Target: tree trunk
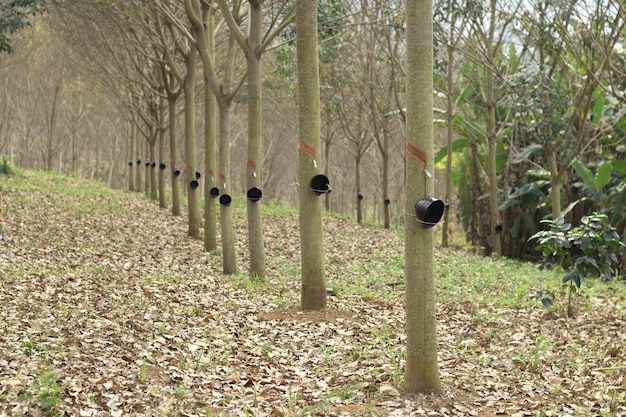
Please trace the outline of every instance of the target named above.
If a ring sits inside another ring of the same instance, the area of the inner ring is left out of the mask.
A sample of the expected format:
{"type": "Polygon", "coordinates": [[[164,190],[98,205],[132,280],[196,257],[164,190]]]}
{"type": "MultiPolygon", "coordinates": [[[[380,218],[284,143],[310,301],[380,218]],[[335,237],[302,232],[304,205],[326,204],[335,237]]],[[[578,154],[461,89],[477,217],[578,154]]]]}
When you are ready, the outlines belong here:
{"type": "Polygon", "coordinates": [[[191,182],[196,180],[196,173],[197,163],[196,159],[195,98],[195,93],[196,79],[195,74],[197,57],[198,51],[192,47],[187,58],[187,72],[184,84],[185,110],[185,177],[187,190],[188,208],[188,236],[195,238],[200,238],[199,223],[199,193],[198,188],[191,188],[191,182]]]}
{"type": "Polygon", "coordinates": [[[129,152],[130,156],[129,161],[129,173],[128,171],[129,176],[128,181],[129,191],[133,192],[135,191],[134,178],[135,177],[133,168],[135,164],[135,153],[136,155],[134,135],[132,126],[131,125],[131,129],[129,141],[129,147],[130,151],[129,152]]]}
{"type": "MultiPolygon", "coordinates": [[[[145,138],[144,147],[144,155],[146,155],[144,162],[144,167],[145,172],[144,179],[144,190],[146,197],[150,197],[150,177],[151,179],[150,170],[150,160],[151,154],[150,147],[150,143],[146,136],[145,138]]],[[[96,142],[96,165],[95,172],[98,172],[99,160],[98,142],[96,142]]]]}
{"type": "Polygon", "coordinates": [[[158,162],[156,169],[158,169],[158,186],[159,206],[162,210],[166,208],[165,190],[165,172],[164,165],[166,160],[165,155],[164,126],[163,126],[165,119],[165,112],[164,99],[161,99],[159,109],[158,143],[158,162]]]}
{"type": "Polygon", "coordinates": [[[46,170],[51,172],[52,168],[52,162],[54,151],[54,136],[56,128],[57,118],[57,109],[59,105],[59,97],[61,86],[61,81],[59,80],[56,85],[53,96],[52,106],[48,122],[47,137],[46,164],[46,170]]]}
{"type": "Polygon", "coordinates": [[[546,155],[550,177],[551,188],[550,195],[552,207],[552,215],[554,220],[561,216],[561,201],[560,178],[556,156],[555,151],[550,147],[546,147],[546,155]]]}
{"type": "Polygon", "coordinates": [[[135,192],[142,192],[142,184],[141,173],[142,163],[140,153],[141,148],[138,140],[138,136],[136,122],[134,119],[131,126],[131,140],[134,144],[135,156],[135,192]]]}
{"type": "MultiPolygon", "coordinates": [[[[230,195],[230,116],[231,104],[229,100],[222,97],[218,98],[219,108],[219,173],[218,178],[221,194],[230,195]]],[[[235,274],[237,271],[237,265],[235,245],[235,238],[233,222],[232,209],[230,205],[220,204],[220,217],[223,263],[223,274],[235,274]]]]}
{"type": "Polygon", "coordinates": [[[211,253],[217,249],[217,219],[216,198],[210,194],[212,189],[217,187],[217,182],[215,177],[217,153],[216,150],[216,102],[215,97],[208,83],[205,83],[205,171],[204,194],[205,207],[204,208],[204,250],[211,253]]]}
{"type": "Polygon", "coordinates": [[[502,252],[501,247],[500,234],[498,230],[500,225],[500,220],[498,198],[498,185],[496,161],[497,142],[496,131],[496,110],[497,105],[495,97],[494,84],[495,75],[493,65],[495,61],[495,56],[497,52],[494,48],[495,29],[497,17],[497,4],[496,0],[490,0],[490,5],[489,32],[487,42],[487,57],[489,61],[487,67],[485,85],[485,97],[487,112],[488,166],[489,188],[489,207],[490,211],[489,234],[491,238],[492,248],[496,255],[500,256],[502,252]]]}
{"type": "Polygon", "coordinates": [[[297,56],[298,126],[299,151],[298,164],[299,198],[299,212],[302,286],[301,291],[301,309],[306,310],[323,310],[327,302],[325,278],[323,233],[322,226],[322,199],[309,189],[310,180],[318,173],[314,162],[320,148],[320,104],[317,23],[318,0],[295,0],[297,36],[296,40],[297,56]]]}
{"type": "Polygon", "coordinates": [[[494,96],[494,85],[493,81],[494,76],[492,72],[488,71],[486,77],[487,116],[488,150],[488,166],[489,188],[490,228],[489,232],[491,239],[493,252],[500,257],[501,253],[501,247],[500,234],[497,229],[500,224],[500,220],[498,198],[498,183],[496,167],[496,155],[497,147],[495,111],[496,111],[496,104],[494,96]]]}
{"type": "Polygon", "coordinates": [[[385,151],[382,154],[382,190],[383,204],[382,208],[383,212],[383,225],[385,229],[390,229],[390,215],[389,206],[390,202],[389,198],[388,181],[389,183],[388,176],[389,178],[388,169],[389,160],[388,145],[388,135],[385,133],[383,138],[385,151]]]}
{"type": "MultiPolygon", "coordinates": [[[[406,4],[407,26],[407,99],[406,148],[406,202],[405,209],[407,213],[415,213],[415,203],[421,199],[431,197],[434,190],[434,181],[431,173],[434,172],[433,103],[433,35],[432,4],[431,0],[407,0],[406,4]]],[[[409,215],[405,222],[405,262],[407,351],[405,385],[405,390],[412,394],[420,392],[441,392],[437,357],[437,345],[433,264],[433,228],[426,228],[413,217],[409,215]]]]}
{"type": "Polygon", "coordinates": [[[356,187],[357,209],[357,223],[361,224],[363,220],[362,201],[363,197],[361,193],[361,161],[360,150],[357,142],[356,156],[355,159],[355,181],[356,187]]]}
{"type": "MultiPolygon", "coordinates": [[[[248,156],[247,185],[248,189],[255,187],[260,188],[262,184],[261,178],[263,159],[262,120],[262,98],[261,61],[260,46],[262,35],[262,2],[259,0],[249,1],[250,7],[250,29],[246,54],[247,58],[248,100],[248,156]]],[[[260,202],[255,202],[248,199],[247,204],[248,227],[250,266],[250,277],[265,278],[265,260],[263,228],[260,202]]]]}
{"type": "Polygon", "coordinates": [[[172,216],[180,216],[181,212],[180,208],[179,185],[179,178],[175,174],[177,159],[176,123],[176,107],[177,97],[168,97],[168,103],[169,123],[168,127],[169,131],[170,165],[172,196],[172,216]]]}
{"type": "MultiPolygon", "coordinates": [[[[220,83],[216,76],[213,61],[213,42],[214,30],[212,22],[213,5],[209,2],[204,2],[185,0],[186,11],[196,33],[197,45],[202,61],[205,79],[215,96],[219,111],[218,155],[219,159],[217,172],[212,170],[211,165],[207,165],[211,171],[209,175],[218,174],[212,181],[216,181],[220,194],[220,217],[223,263],[223,273],[228,274],[233,274],[237,272],[235,244],[232,209],[226,199],[230,197],[230,115],[232,99],[231,90],[232,72],[234,56],[234,37],[229,35],[227,54],[223,63],[223,79],[220,83]],[[202,12],[202,19],[198,16],[202,12]]],[[[211,159],[208,164],[215,164],[214,146],[209,146],[205,151],[205,158],[211,159]]],[[[204,216],[211,216],[208,211],[204,216]]],[[[209,243],[207,247],[213,246],[209,243]]]]}
{"type": "MultiPolygon", "coordinates": [[[[330,157],[331,141],[325,141],[324,144],[324,172],[330,173],[330,157]]],[[[330,193],[326,193],[324,196],[324,207],[326,211],[330,211],[331,207],[330,206],[330,193]]]]}
{"type": "MultiPolygon", "coordinates": [[[[446,178],[444,196],[444,200],[446,207],[444,213],[442,229],[442,247],[447,248],[449,245],[449,235],[448,237],[450,213],[449,207],[452,191],[452,154],[453,132],[453,96],[452,92],[454,87],[453,84],[453,73],[454,49],[452,45],[448,43],[447,48],[447,70],[446,79],[447,95],[446,110],[447,132],[447,148],[446,171],[446,178]]],[[[451,27],[454,27],[454,17],[452,17],[451,27]]]]}
{"type": "MultiPolygon", "coordinates": [[[[216,197],[211,195],[211,189],[216,188],[218,184],[216,178],[217,167],[216,130],[217,126],[216,121],[216,101],[215,96],[211,88],[209,80],[205,73],[205,144],[205,177],[204,198],[205,202],[204,217],[204,250],[211,253],[217,249],[217,218],[216,197]]],[[[202,11],[205,33],[197,32],[197,36],[204,36],[206,43],[206,51],[209,56],[214,59],[214,9],[207,4],[203,2],[202,11]]]]}
{"type": "Polygon", "coordinates": [[[71,134],[71,172],[74,176],[78,174],[77,169],[77,157],[78,159],[77,150],[76,129],[72,129],[71,134]]]}
{"type": "Polygon", "coordinates": [[[157,184],[156,165],[156,154],[157,136],[159,132],[158,128],[153,128],[154,133],[153,133],[149,143],[150,155],[150,166],[148,166],[148,170],[150,174],[150,198],[154,200],[158,198],[157,184]]]}

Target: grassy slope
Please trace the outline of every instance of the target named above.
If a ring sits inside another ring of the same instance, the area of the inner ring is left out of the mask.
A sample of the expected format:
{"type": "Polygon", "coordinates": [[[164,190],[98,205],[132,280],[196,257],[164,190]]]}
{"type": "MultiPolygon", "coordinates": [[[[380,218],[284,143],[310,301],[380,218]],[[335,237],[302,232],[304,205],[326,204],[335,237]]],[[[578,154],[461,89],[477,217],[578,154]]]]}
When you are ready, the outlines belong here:
{"type": "Polygon", "coordinates": [[[605,284],[590,280],[575,301],[580,311],[575,319],[564,319],[561,304],[549,314],[529,297],[540,288],[559,290],[559,275],[522,262],[478,257],[465,250],[436,250],[440,368],[446,391],[443,395],[406,398],[401,393],[403,374],[403,252],[401,230],[388,231],[374,226],[359,226],[350,220],[328,215],[324,221],[328,284],[333,291],[327,312],[314,314],[299,313],[299,250],[297,216],[293,209],[265,205],[268,280],[264,283],[251,282],[244,273],[247,266],[244,200],[235,201],[239,262],[243,272],[230,278],[220,274],[220,256],[203,252],[201,242],[187,239],[184,219],[171,216],[141,195],[110,190],[99,183],[35,172],[19,172],[15,177],[0,177],[5,202],[6,240],[0,244],[0,417],[38,409],[52,414],[89,415],[167,414],[208,415],[267,415],[275,409],[286,415],[360,414],[447,415],[622,415],[626,410],[625,284],[618,282],[605,284]]]}

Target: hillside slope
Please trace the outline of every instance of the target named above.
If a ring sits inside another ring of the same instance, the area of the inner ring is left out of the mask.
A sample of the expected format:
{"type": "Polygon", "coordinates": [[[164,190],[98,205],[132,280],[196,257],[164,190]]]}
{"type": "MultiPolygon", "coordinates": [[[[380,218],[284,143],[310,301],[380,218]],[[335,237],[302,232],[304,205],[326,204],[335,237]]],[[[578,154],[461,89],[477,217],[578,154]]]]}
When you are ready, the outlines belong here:
{"type": "Polygon", "coordinates": [[[250,281],[246,276],[245,209],[236,209],[238,259],[243,272],[232,277],[220,274],[220,256],[203,252],[201,241],[187,239],[185,219],[173,217],[143,195],[111,190],[94,182],[33,172],[20,172],[14,177],[0,177],[5,206],[6,240],[0,243],[0,415],[142,416],[165,415],[232,415],[283,416],[310,415],[553,416],[626,415],[626,312],[624,284],[594,285],[578,298],[579,316],[568,321],[555,311],[548,314],[528,298],[533,291],[546,285],[558,288],[558,276],[541,273],[533,265],[476,257],[464,251],[437,251],[438,328],[440,368],[445,390],[443,395],[406,396],[402,393],[404,333],[401,232],[357,225],[350,220],[327,216],[324,223],[330,308],[320,313],[299,312],[299,253],[297,214],[291,210],[269,206],[265,208],[268,279],[262,283],[250,281]]]}

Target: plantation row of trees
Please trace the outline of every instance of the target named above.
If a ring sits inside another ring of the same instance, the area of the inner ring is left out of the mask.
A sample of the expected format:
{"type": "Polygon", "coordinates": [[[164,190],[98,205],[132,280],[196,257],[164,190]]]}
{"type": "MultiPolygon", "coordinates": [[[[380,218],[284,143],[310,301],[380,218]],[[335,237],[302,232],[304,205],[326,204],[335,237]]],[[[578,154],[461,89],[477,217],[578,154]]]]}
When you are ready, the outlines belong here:
{"type": "MultiPolygon", "coordinates": [[[[415,202],[436,193],[432,174],[438,161],[445,178],[436,191],[449,205],[442,228],[442,245],[448,245],[452,212],[459,218],[468,240],[490,253],[518,257],[533,256],[527,239],[538,231],[540,219],[567,216],[576,224],[588,211],[602,212],[624,234],[626,139],[624,133],[624,5],[618,1],[438,1],[432,15],[431,2],[368,0],[320,2],[195,0],[173,1],[50,1],[40,31],[21,41],[24,47],[39,44],[30,58],[41,63],[37,52],[44,51],[50,67],[36,65],[22,73],[19,59],[6,60],[2,70],[14,80],[7,85],[2,147],[24,165],[63,169],[63,155],[70,155],[71,171],[102,177],[101,151],[106,155],[108,182],[123,180],[131,191],[144,191],[166,209],[170,191],[172,215],[181,215],[181,198],[186,198],[189,237],[204,238],[205,251],[217,250],[219,218],[223,272],[230,275],[238,270],[231,203],[233,193],[247,193],[249,274],[262,279],[266,275],[260,196],[290,192],[299,203],[302,262],[302,309],[323,309],[326,304],[321,200],[332,210],[331,183],[349,184],[341,194],[361,222],[367,209],[379,213],[385,227],[390,227],[392,201],[400,201],[394,216],[406,226],[405,262],[407,305],[407,389],[411,392],[440,390],[437,368],[432,262],[433,232],[414,220],[415,202]],[[435,154],[433,126],[441,127],[441,139],[435,154]],[[96,120],[102,135],[94,138],[96,120]]],[[[35,13],[34,4],[13,4],[26,10],[21,16],[35,13]]]]}
{"type": "MultiPolygon", "coordinates": [[[[183,172],[187,198],[189,237],[200,237],[199,179],[204,175],[204,246],[208,252],[216,249],[216,218],[214,198],[218,197],[224,273],[236,273],[231,203],[231,106],[238,94],[245,89],[247,108],[247,159],[249,272],[253,277],[265,278],[265,268],[262,221],[258,201],[263,167],[262,114],[262,74],[261,57],[294,20],[296,34],[285,40],[285,46],[295,47],[297,75],[297,142],[302,278],[302,310],[323,309],[326,305],[321,195],[330,191],[327,178],[320,173],[321,137],[319,38],[318,24],[320,9],[316,1],[296,1],[293,8],[286,3],[266,5],[253,0],[244,7],[239,2],[185,0],[184,5],[167,2],[72,3],[68,10],[66,2],[58,3],[62,32],[80,47],[82,60],[98,62],[103,75],[98,81],[115,91],[131,120],[128,186],[131,191],[141,189],[141,159],[132,159],[141,146],[136,136],[140,131],[146,144],[146,190],[165,208],[164,172],[169,158],[172,183],[172,213],[179,216],[178,176],[183,172]],[[196,101],[199,74],[204,80],[200,94],[204,99],[204,162],[198,163],[196,137],[196,101]],[[177,101],[183,95],[184,136],[182,156],[178,158],[176,133],[177,101]],[[226,30],[226,52],[216,53],[220,31],[215,18],[219,10],[226,30]],[[236,50],[245,57],[245,70],[237,68],[236,50]],[[169,155],[165,155],[165,130],[169,132],[169,155]],[[106,51],[109,61],[97,61],[106,51]],[[112,43],[124,45],[120,51],[112,43]],[[156,175],[157,159],[160,175],[156,175]]],[[[433,78],[432,7],[429,1],[407,1],[404,13],[409,27],[406,45],[406,77],[413,81],[407,85],[406,123],[406,148],[418,150],[418,157],[407,157],[406,195],[407,209],[412,208],[409,202],[433,193],[433,127],[431,115],[433,78]]],[[[437,362],[433,279],[432,232],[411,221],[406,235],[407,261],[407,391],[440,391],[437,362]],[[416,260],[413,253],[417,249],[430,253],[416,260]]],[[[56,121],[57,84],[50,120],[56,121]]],[[[15,9],[30,6],[14,4],[15,9]]]]}
{"type": "MultiPolygon", "coordinates": [[[[33,30],[16,40],[19,53],[0,60],[4,95],[0,109],[0,153],[9,154],[19,165],[79,173],[138,190],[146,189],[165,206],[165,189],[171,189],[174,215],[179,213],[179,192],[190,195],[190,235],[199,234],[198,203],[202,196],[187,192],[187,185],[199,171],[201,188],[210,190],[220,181],[231,195],[259,187],[263,195],[296,204],[299,186],[294,160],[298,151],[291,144],[295,138],[296,75],[294,14],[291,2],[251,4],[160,0],[111,2],[52,2],[33,30]],[[205,145],[213,141],[212,134],[219,138],[218,150],[205,145]],[[170,175],[179,169],[185,176],[170,175]],[[225,182],[217,177],[229,173],[225,182]]],[[[574,223],[589,211],[603,211],[624,234],[624,137],[625,9],[619,0],[563,2],[539,0],[439,1],[434,4],[436,161],[440,172],[437,196],[451,204],[441,229],[443,245],[449,244],[449,225],[459,219],[468,240],[490,252],[518,258],[533,256],[534,244],[527,241],[544,217],[566,215],[574,223]]],[[[405,88],[406,25],[403,5],[395,0],[334,0],[318,6],[322,149],[310,159],[329,177],[333,193],[324,197],[327,209],[356,215],[358,221],[371,219],[384,224],[403,223],[405,88]]]]}

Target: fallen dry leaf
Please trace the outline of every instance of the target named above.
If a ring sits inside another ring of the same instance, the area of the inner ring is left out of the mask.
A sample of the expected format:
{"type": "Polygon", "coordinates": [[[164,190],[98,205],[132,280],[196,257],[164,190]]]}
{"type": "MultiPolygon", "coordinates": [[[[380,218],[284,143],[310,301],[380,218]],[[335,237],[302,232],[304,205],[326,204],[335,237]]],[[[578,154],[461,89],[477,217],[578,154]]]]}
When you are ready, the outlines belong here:
{"type": "MultiPolygon", "coordinates": [[[[569,321],[559,315],[547,317],[541,308],[506,308],[462,302],[440,302],[437,307],[440,371],[444,389],[442,394],[407,395],[402,392],[404,335],[404,294],[402,285],[388,286],[384,300],[345,292],[329,297],[329,308],[322,312],[299,312],[299,245],[296,214],[265,223],[268,272],[266,284],[247,282],[245,271],[231,278],[220,274],[220,257],[204,252],[200,241],[187,238],[184,217],[173,217],[139,194],[98,191],[87,199],[80,194],[86,182],[69,178],[64,187],[75,187],[76,192],[55,196],[42,189],[17,191],[5,186],[7,237],[0,248],[0,416],[34,414],[45,384],[59,388],[58,414],[88,416],[121,415],[250,415],[279,417],[301,415],[498,416],[573,415],[626,415],[624,351],[625,336],[624,300],[589,300],[593,307],[569,321]],[[488,321],[476,319],[478,312],[494,318],[488,321]],[[45,380],[46,371],[56,378],[45,380]]],[[[329,216],[324,222],[328,280],[331,284],[339,277],[352,276],[356,285],[368,286],[367,264],[377,258],[387,259],[402,251],[403,238],[396,233],[329,216]]],[[[247,264],[245,218],[237,217],[237,256],[242,266],[247,264]]],[[[389,282],[402,282],[403,277],[389,275],[389,282]]]]}

